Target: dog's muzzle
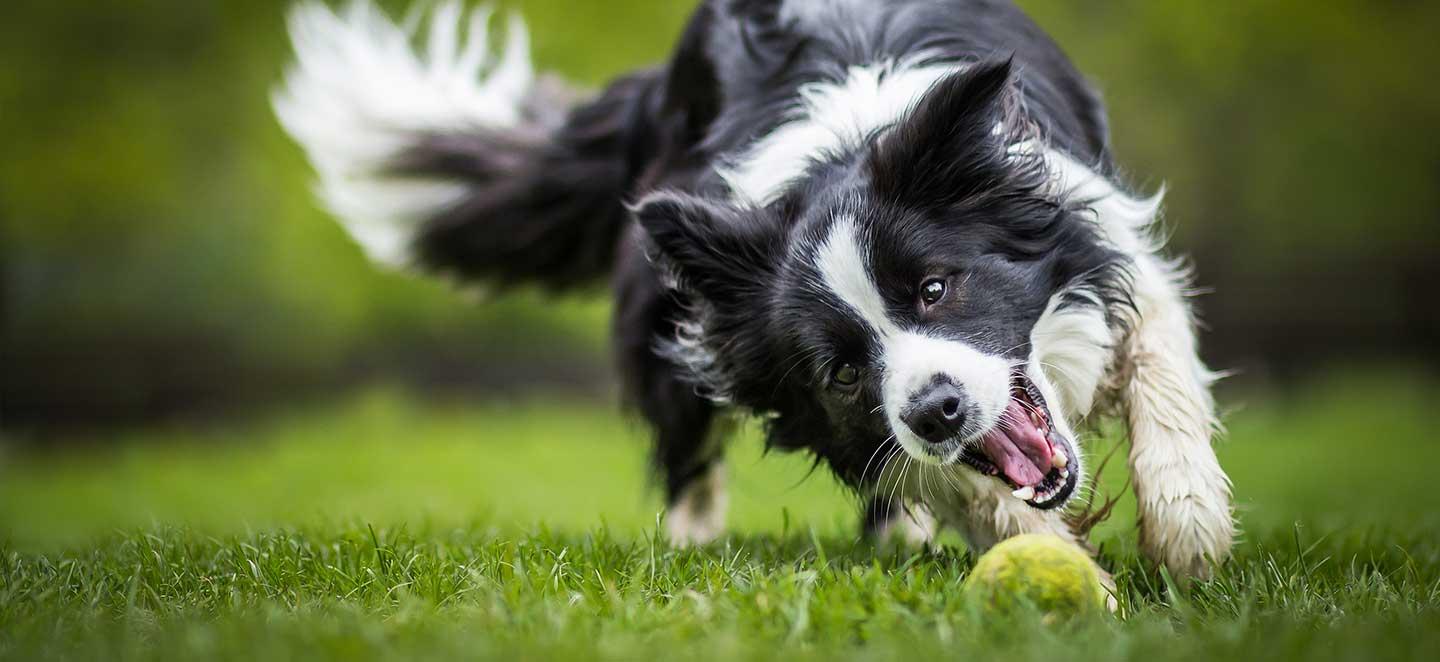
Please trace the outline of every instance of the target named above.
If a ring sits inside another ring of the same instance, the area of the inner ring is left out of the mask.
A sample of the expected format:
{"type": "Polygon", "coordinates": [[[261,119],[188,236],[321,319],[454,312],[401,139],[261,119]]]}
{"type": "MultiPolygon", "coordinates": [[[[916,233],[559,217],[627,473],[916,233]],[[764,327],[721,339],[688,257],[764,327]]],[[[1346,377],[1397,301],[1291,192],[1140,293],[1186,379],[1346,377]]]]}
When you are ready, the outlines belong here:
{"type": "Polygon", "coordinates": [[[1066,503],[1073,494],[1079,479],[1078,458],[1073,443],[1055,428],[1050,410],[1039,390],[1020,368],[1012,375],[1010,400],[998,423],[975,443],[967,445],[960,455],[960,460],[982,473],[994,477],[1008,484],[1016,497],[1038,509],[1054,509],[1066,503]]]}

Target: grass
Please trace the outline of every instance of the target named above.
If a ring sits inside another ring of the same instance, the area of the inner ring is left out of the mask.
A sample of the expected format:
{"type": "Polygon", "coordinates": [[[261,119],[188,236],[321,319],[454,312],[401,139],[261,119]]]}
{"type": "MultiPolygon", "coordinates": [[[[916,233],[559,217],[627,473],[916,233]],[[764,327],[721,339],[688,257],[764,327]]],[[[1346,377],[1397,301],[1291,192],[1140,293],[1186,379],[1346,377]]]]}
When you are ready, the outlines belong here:
{"type": "MultiPolygon", "coordinates": [[[[1233,415],[1221,456],[1232,472],[1246,534],[1235,559],[1211,582],[1178,588],[1135,558],[1129,512],[1122,512],[1096,534],[1121,584],[1121,616],[1047,627],[1032,618],[1003,622],[966,610],[955,594],[973,559],[954,538],[936,553],[873,547],[855,541],[852,500],[798,457],[763,457],[750,429],[731,452],[734,536],[703,550],[673,550],[655,538],[658,496],[637,489],[644,481],[641,431],[599,405],[523,402],[465,407],[427,404],[387,391],[242,426],[133,432],[107,446],[79,445],[51,453],[9,451],[0,466],[0,658],[242,659],[515,658],[867,658],[1072,659],[1435,659],[1440,652],[1440,529],[1424,476],[1440,457],[1425,423],[1440,386],[1422,377],[1343,378],[1289,397],[1246,397],[1254,405],[1233,415]]],[[[1124,476],[1109,472],[1103,492],[1116,489],[1124,476]]]]}

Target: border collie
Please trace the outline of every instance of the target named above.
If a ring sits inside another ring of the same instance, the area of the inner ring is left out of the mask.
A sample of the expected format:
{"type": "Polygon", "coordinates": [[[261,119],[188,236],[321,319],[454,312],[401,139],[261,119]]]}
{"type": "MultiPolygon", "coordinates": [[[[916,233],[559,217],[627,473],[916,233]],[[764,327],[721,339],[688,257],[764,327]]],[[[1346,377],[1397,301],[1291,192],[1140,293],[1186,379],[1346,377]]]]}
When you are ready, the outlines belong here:
{"type": "Polygon", "coordinates": [[[598,93],[578,92],[532,70],[524,25],[512,17],[503,48],[490,48],[491,14],[452,2],[397,24],[364,0],[337,11],[307,0],[290,15],[296,60],[273,99],[278,118],[313,161],[321,199],[374,261],[491,287],[528,285],[563,291],[609,278],[615,295],[614,345],[629,400],[654,429],[654,462],[667,492],[667,532],[676,543],[704,543],[722,534],[724,514],[723,442],[711,433],[718,416],[734,410],[763,418],[770,448],[808,451],[863,498],[866,531],[928,534],[934,524],[955,528],[979,551],[1017,533],[1048,532],[1083,543],[1063,509],[1086,481],[1086,458],[1076,431],[1108,414],[1127,422],[1142,551],[1180,576],[1203,576],[1228,555],[1234,534],[1229,483],[1210,445],[1217,428],[1209,371],[1198,358],[1185,269],[1162,254],[1154,231],[1160,197],[1137,197],[1121,181],[1107,145],[1107,120],[1099,97],[1053,42],[1018,7],[1001,0],[708,0],[695,12],[668,63],[618,78],[598,93]]]}

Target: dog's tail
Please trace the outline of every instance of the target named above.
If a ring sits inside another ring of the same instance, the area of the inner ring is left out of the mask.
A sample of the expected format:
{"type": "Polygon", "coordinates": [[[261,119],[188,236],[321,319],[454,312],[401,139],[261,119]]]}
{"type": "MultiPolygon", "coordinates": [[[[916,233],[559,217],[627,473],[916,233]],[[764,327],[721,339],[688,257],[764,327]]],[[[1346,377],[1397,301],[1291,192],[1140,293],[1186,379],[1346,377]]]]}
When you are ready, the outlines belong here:
{"type": "Polygon", "coordinates": [[[506,31],[507,42],[497,57],[488,48],[491,12],[483,8],[466,15],[458,1],[439,5],[428,18],[416,13],[397,25],[367,0],[354,0],[339,13],[314,0],[294,7],[289,24],[297,58],[272,100],[282,125],[306,151],[319,176],[318,195],[372,259],[389,266],[414,268],[496,286],[531,283],[555,289],[582,285],[608,274],[628,217],[623,198],[636,175],[634,147],[660,92],[659,75],[645,72],[620,80],[594,99],[584,102],[557,81],[536,77],[530,65],[528,39],[523,24],[513,16],[506,31]],[[421,43],[416,44],[420,23],[427,23],[421,43]]]}

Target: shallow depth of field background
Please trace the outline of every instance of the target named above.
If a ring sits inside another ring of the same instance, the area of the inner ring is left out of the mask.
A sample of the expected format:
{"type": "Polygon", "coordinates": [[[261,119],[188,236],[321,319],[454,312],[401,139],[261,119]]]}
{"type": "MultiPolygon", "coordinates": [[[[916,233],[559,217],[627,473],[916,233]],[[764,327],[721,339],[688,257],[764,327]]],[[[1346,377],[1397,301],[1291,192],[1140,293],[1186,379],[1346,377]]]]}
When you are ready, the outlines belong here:
{"type": "MultiPolygon", "coordinates": [[[[290,55],[283,31],[284,0],[197,2],[186,0],[10,1],[0,11],[0,547],[31,554],[83,550],[118,533],[180,527],[207,537],[332,524],[416,530],[474,527],[497,539],[544,527],[576,536],[603,525],[617,536],[643,536],[655,528],[660,498],[646,486],[644,430],[621,414],[606,352],[607,306],[603,283],[587,294],[514,293],[480,304],[439,284],[376,270],[309,196],[311,172],[270,114],[267,97],[290,55]]],[[[1251,540],[1383,528],[1434,532],[1435,405],[1440,404],[1440,309],[1433,293],[1440,276],[1440,90],[1434,83],[1440,3],[1371,1],[1023,0],[1027,8],[1104,91],[1112,112],[1114,149],[1140,189],[1167,187],[1171,245],[1196,263],[1207,360],[1235,374],[1218,390],[1230,429],[1219,450],[1235,480],[1238,512],[1251,540]]],[[[692,3],[687,0],[532,0],[506,3],[529,19],[538,65],[593,87],[621,71],[663,59],[692,3]]],[[[734,527],[745,535],[809,531],[822,538],[848,540],[856,534],[852,500],[802,457],[764,457],[752,426],[742,427],[731,457],[734,527]]],[[[1124,550],[1133,536],[1127,504],[1099,534],[1107,545],[1124,550]]],[[[1111,467],[1104,490],[1119,490],[1123,468],[1111,467]]],[[[1102,453],[1114,439],[1099,433],[1091,450],[1102,453]]]]}
{"type": "MultiPolygon", "coordinates": [[[[226,530],[320,513],[380,520],[497,518],[517,522],[653,524],[657,496],[642,491],[644,441],[641,426],[614,413],[617,398],[606,352],[606,288],[567,297],[525,291],[480,304],[439,284],[375,270],[309,197],[311,174],[268,110],[268,94],[289,58],[281,2],[107,1],[10,3],[0,24],[0,118],[5,146],[0,168],[0,434],[1,533],[29,542],[73,541],[117,525],[176,519],[226,530]],[[238,504],[224,496],[227,484],[251,496],[238,504]]],[[[1279,522],[1315,513],[1257,499],[1291,481],[1353,481],[1371,488],[1338,499],[1345,504],[1374,491],[1424,489],[1411,459],[1438,452],[1421,425],[1406,428],[1407,404],[1433,401],[1440,315],[1431,295],[1440,271],[1440,96],[1430,81],[1437,9],[1427,3],[1265,1],[1234,7],[1187,1],[1075,3],[1034,0],[1023,3],[1104,90],[1112,111],[1115,150],[1141,189],[1167,185],[1173,246],[1192,255],[1199,275],[1207,357],[1215,367],[1237,372],[1220,390],[1234,432],[1222,452],[1234,458],[1241,506],[1279,522]]],[[[539,65],[589,85],[665,57],[691,2],[510,2],[529,19],[539,65]]],[[[739,490],[738,524],[775,524],[781,502],[838,531],[851,525],[846,502],[822,472],[804,481],[804,460],[761,462],[751,433],[733,461],[742,487],[753,467],[755,493],[739,490]]]]}
{"type": "MultiPolygon", "coordinates": [[[[224,530],[320,514],[382,520],[495,518],[516,522],[653,524],[656,496],[642,492],[644,440],[640,426],[614,413],[615,390],[607,361],[605,289],[575,297],[522,292],[480,305],[435,283],[376,271],[308,196],[311,174],[268,110],[267,94],[288,58],[281,2],[12,2],[0,24],[0,110],[5,146],[0,172],[0,431],[0,532],[25,542],[75,541],[113,526],[175,519],[224,530]]],[[[1234,430],[1222,453],[1233,457],[1242,507],[1277,524],[1317,512],[1259,500],[1293,481],[1338,482],[1316,490],[1348,505],[1376,492],[1423,490],[1414,458],[1437,453],[1418,416],[1436,394],[1437,307],[1430,294],[1439,275],[1440,96],[1430,82],[1436,9],[1427,3],[1266,1],[1231,7],[1199,2],[1031,2],[1024,3],[1104,90],[1112,108],[1115,150],[1141,188],[1168,185],[1173,245],[1195,257],[1211,364],[1237,372],[1220,390],[1234,430]]],[[[512,4],[530,20],[538,64],[587,84],[664,57],[691,3],[536,1],[512,4]]],[[[737,446],[738,525],[774,525],[785,501],[808,522],[840,530],[851,525],[843,498],[822,473],[804,480],[804,461],[760,463],[756,444],[737,446]]]]}

